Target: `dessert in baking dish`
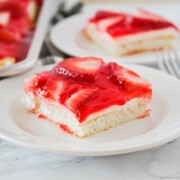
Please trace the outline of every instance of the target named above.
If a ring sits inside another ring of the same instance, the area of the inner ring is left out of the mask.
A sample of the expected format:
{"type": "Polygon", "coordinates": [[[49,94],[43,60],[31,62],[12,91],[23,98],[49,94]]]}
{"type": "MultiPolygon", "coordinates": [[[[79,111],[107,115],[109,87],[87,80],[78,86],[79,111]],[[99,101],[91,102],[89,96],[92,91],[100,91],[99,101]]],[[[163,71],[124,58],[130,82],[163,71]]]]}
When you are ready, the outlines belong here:
{"type": "Polygon", "coordinates": [[[96,44],[100,46],[105,50],[112,55],[117,56],[127,55],[135,53],[142,52],[150,51],[172,49],[175,45],[175,41],[177,38],[179,31],[177,27],[172,23],[164,18],[155,14],[151,13],[141,9],[139,9],[136,14],[131,14],[119,12],[105,11],[99,11],[91,18],[87,22],[83,31],[86,37],[92,41],[96,44]]]}
{"type": "Polygon", "coordinates": [[[26,57],[32,38],[34,31],[35,23],[39,10],[41,6],[41,0],[2,0],[4,1],[0,1],[0,67],[2,66],[6,66],[22,60],[26,57]]]}
{"type": "Polygon", "coordinates": [[[151,84],[134,72],[113,62],[107,63],[103,62],[103,60],[99,58],[88,57],[86,58],[71,58],[61,62],[51,70],[38,73],[26,79],[24,85],[25,100],[27,109],[31,112],[36,114],[40,117],[43,117],[58,125],[62,129],[69,133],[81,138],[109,129],[130,121],[140,118],[144,118],[150,114],[150,104],[152,93],[151,84]]]}

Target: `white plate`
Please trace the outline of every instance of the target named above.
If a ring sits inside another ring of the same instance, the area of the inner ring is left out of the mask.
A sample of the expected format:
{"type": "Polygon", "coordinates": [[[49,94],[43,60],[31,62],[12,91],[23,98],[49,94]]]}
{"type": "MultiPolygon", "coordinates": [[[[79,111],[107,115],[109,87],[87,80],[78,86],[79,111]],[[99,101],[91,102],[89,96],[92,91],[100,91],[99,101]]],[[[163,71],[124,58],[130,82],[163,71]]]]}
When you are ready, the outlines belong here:
{"type": "MultiPolygon", "coordinates": [[[[111,4],[109,5],[101,5],[87,6],[87,8],[85,8],[84,12],[75,16],[66,19],[58,23],[52,30],[50,34],[50,39],[53,44],[60,50],[72,56],[80,57],[87,56],[92,56],[101,57],[106,59],[109,61],[124,62],[142,64],[153,64],[155,63],[157,58],[156,59],[155,53],[151,52],[145,53],[140,53],[135,55],[131,55],[122,57],[114,57],[105,52],[105,51],[98,46],[93,43],[85,38],[84,36],[81,32],[87,21],[94,13],[96,10],[101,9],[107,9],[119,11],[133,12],[137,9],[137,5],[135,6],[126,5],[126,6],[121,5],[117,5],[115,6],[111,4]]],[[[177,11],[177,6],[163,6],[161,3],[161,7],[157,8],[156,6],[150,6],[148,9],[147,4],[145,8],[153,12],[155,12],[164,16],[168,18],[172,21],[177,24],[180,24],[180,11],[177,11]]],[[[142,8],[144,7],[142,6],[138,6],[142,8]]]]}
{"type": "Polygon", "coordinates": [[[21,76],[19,76],[0,82],[0,91],[1,89],[0,98],[0,137],[4,139],[21,145],[40,149],[41,150],[65,154],[94,156],[99,155],[107,155],[127,153],[147,149],[165,143],[174,139],[180,135],[180,113],[179,109],[180,105],[180,81],[173,77],[156,70],[142,66],[132,65],[124,65],[127,67],[137,72],[153,84],[153,89],[152,112],[151,116],[142,120],[137,120],[95,135],[89,137],[84,139],[79,139],[62,131],[50,122],[37,118],[36,115],[26,112],[22,90],[24,78],[29,76],[36,72],[51,68],[51,66],[42,67],[34,70],[21,76]]]}

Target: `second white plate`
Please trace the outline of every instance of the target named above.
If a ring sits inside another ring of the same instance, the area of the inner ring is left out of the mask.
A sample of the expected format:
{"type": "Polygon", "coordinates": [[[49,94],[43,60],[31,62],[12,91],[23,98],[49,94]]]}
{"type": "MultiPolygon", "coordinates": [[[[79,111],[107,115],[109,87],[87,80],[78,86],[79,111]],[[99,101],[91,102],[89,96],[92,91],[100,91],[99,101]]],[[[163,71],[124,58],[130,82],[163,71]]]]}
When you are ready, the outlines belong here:
{"type": "MultiPolygon", "coordinates": [[[[58,23],[52,30],[50,34],[50,39],[53,44],[60,50],[72,56],[81,57],[86,56],[90,56],[101,57],[106,60],[109,61],[122,62],[140,64],[152,65],[152,64],[156,63],[157,59],[154,52],[142,53],[127,56],[119,57],[114,57],[105,52],[104,50],[90,41],[86,39],[82,33],[82,29],[83,29],[87,21],[94,13],[97,9],[103,9],[103,6],[105,9],[116,10],[120,10],[128,12],[132,12],[136,10],[138,8],[135,6],[123,6],[117,5],[116,7],[111,5],[109,7],[104,5],[98,6],[93,6],[84,12],[66,19],[58,23]]],[[[157,6],[156,8],[152,7],[150,9],[146,7],[144,8],[154,12],[160,14],[164,15],[163,16],[168,18],[168,13],[170,13],[173,8],[169,9],[165,6],[164,8],[162,7],[158,10],[157,6]]],[[[180,19],[177,19],[178,15],[180,17],[180,13],[177,15],[177,10],[176,10],[173,17],[171,16],[170,20],[177,24],[180,24],[180,19]]]]}

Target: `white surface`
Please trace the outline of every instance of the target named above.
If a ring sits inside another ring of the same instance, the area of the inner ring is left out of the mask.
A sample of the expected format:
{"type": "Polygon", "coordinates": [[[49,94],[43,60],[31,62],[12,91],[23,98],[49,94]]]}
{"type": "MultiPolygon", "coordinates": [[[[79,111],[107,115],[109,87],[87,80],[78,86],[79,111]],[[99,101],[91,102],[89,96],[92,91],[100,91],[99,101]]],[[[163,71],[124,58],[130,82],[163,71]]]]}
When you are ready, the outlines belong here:
{"type": "Polygon", "coordinates": [[[180,112],[179,110],[180,102],[176,100],[180,98],[180,81],[172,77],[153,69],[147,68],[142,66],[128,65],[131,69],[137,72],[152,83],[154,92],[152,104],[152,113],[150,117],[143,120],[139,120],[132,122],[126,124],[84,139],[78,139],[61,131],[54,125],[46,121],[40,120],[34,115],[26,112],[22,93],[23,79],[36,71],[44,70],[45,68],[50,69],[50,66],[42,67],[26,74],[19,76],[0,82],[0,87],[1,91],[0,98],[1,117],[0,122],[0,136],[5,139],[22,145],[36,148],[48,151],[67,154],[80,155],[105,155],[125,153],[144,149],[159,145],[169,141],[179,136],[180,130],[180,120],[179,122],[180,112]]]}
{"type": "Polygon", "coordinates": [[[84,12],[75,16],[68,18],[61,22],[56,25],[51,31],[50,38],[53,44],[59,49],[70,55],[79,57],[88,56],[97,56],[105,58],[108,60],[119,62],[137,63],[144,64],[152,64],[156,62],[156,58],[155,53],[150,52],[127,56],[121,57],[114,57],[110,55],[101,48],[93,43],[86,39],[81,32],[85,25],[88,19],[93,15],[96,10],[101,9],[107,9],[119,11],[121,10],[127,12],[135,12],[138,7],[144,8],[153,12],[160,14],[169,19],[178,25],[180,25],[180,11],[176,11],[178,10],[176,5],[166,6],[161,5],[161,9],[158,9],[155,5],[149,7],[141,5],[140,6],[134,5],[135,6],[129,5],[117,5],[115,6],[111,4],[106,5],[97,5],[87,6],[84,8],[84,12]]]}
{"type": "Polygon", "coordinates": [[[0,179],[3,180],[48,180],[59,180],[57,179],[68,180],[76,179],[83,180],[97,180],[101,179],[106,180],[164,180],[180,180],[180,158],[179,154],[180,144],[180,138],[174,142],[167,144],[163,146],[148,150],[124,155],[120,155],[104,157],[80,157],[57,155],[31,150],[33,149],[23,148],[5,141],[0,141],[0,163],[1,161],[0,170],[0,179]]]}

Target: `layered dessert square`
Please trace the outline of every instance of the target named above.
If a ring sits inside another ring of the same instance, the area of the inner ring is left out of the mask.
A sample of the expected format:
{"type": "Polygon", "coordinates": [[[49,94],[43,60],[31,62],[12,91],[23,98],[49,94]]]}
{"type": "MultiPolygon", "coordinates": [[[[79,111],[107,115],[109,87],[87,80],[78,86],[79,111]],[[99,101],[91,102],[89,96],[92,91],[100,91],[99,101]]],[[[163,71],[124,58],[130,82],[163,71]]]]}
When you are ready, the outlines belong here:
{"type": "Polygon", "coordinates": [[[175,47],[176,41],[179,31],[179,29],[172,23],[166,19],[160,16],[144,10],[140,9],[134,14],[130,14],[121,12],[103,11],[99,11],[91,18],[87,22],[83,30],[83,32],[87,38],[93,42],[101,47],[110,54],[116,56],[128,55],[130,54],[149,51],[164,50],[170,49],[175,47]]]}
{"type": "Polygon", "coordinates": [[[86,58],[72,58],[62,61],[51,70],[38,73],[26,79],[24,85],[25,100],[28,111],[37,114],[39,117],[47,119],[55,124],[60,128],[69,133],[81,138],[112,128],[133,120],[146,117],[150,114],[150,104],[152,93],[151,84],[134,72],[113,62],[107,63],[103,62],[103,60],[99,58],[88,57],[86,58]]]}

